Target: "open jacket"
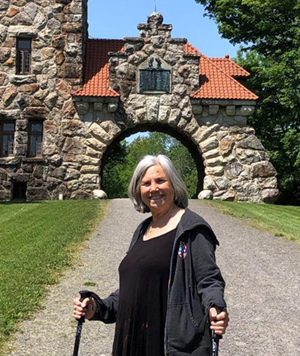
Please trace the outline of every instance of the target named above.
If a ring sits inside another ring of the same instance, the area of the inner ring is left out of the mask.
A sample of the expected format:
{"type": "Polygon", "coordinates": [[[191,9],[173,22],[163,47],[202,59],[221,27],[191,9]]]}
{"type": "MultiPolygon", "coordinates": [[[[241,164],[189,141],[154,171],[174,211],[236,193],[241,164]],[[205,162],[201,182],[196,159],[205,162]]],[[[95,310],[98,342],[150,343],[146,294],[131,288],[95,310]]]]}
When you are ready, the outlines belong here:
{"type": "MultiPolygon", "coordinates": [[[[168,291],[168,300],[165,327],[165,355],[176,356],[210,356],[212,351],[208,317],[208,311],[213,305],[221,310],[225,310],[224,291],[225,283],[215,260],[215,248],[219,243],[211,228],[205,220],[187,208],[177,227],[170,264],[170,273],[168,291]]],[[[105,299],[101,299],[95,295],[97,310],[93,319],[109,323],[115,322],[118,309],[118,298],[119,294],[118,290],[105,299]]],[[[138,226],[134,234],[128,252],[138,239],[142,237],[152,219],[150,216],[138,226]]]]}

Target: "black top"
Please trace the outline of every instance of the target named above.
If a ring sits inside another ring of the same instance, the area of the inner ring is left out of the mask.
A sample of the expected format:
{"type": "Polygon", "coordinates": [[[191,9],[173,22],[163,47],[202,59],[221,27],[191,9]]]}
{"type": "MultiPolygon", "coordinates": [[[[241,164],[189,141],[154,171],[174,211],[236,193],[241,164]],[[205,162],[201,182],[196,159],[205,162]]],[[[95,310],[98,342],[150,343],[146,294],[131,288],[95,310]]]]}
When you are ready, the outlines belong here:
{"type": "Polygon", "coordinates": [[[175,229],[158,237],[143,242],[142,235],[137,242],[122,261],[119,267],[120,281],[119,310],[117,314],[115,338],[113,348],[113,356],[164,356],[164,333],[167,304],[167,297],[170,263],[173,245],[176,233],[175,229]]]}

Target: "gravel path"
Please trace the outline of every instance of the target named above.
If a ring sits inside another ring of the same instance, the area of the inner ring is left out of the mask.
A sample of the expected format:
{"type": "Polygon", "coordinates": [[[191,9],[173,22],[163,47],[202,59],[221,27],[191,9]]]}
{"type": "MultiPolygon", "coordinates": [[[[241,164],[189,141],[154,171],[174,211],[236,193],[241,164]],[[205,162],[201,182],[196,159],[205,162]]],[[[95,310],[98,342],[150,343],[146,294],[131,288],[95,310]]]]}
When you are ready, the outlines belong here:
{"type": "MultiPolygon", "coordinates": [[[[190,208],[204,217],[212,226],[221,244],[217,253],[217,259],[227,283],[226,295],[231,319],[230,327],[220,346],[220,356],[299,356],[300,352],[300,271],[300,245],[277,238],[271,235],[246,226],[240,220],[220,213],[215,209],[199,201],[190,201],[190,208]]],[[[83,253],[77,265],[66,273],[59,285],[52,287],[46,299],[44,309],[36,314],[34,319],[23,322],[13,345],[15,349],[9,356],[63,356],[72,355],[76,325],[71,316],[72,310],[72,302],[79,290],[89,288],[104,297],[117,288],[117,272],[118,266],[126,251],[134,229],[146,215],[136,213],[128,199],[116,199],[111,202],[105,219],[83,253]],[[96,283],[95,287],[84,287],[85,282],[96,283]]],[[[85,322],[83,330],[79,356],[110,356],[114,329],[114,325],[104,325],[98,322],[85,322]]]]}

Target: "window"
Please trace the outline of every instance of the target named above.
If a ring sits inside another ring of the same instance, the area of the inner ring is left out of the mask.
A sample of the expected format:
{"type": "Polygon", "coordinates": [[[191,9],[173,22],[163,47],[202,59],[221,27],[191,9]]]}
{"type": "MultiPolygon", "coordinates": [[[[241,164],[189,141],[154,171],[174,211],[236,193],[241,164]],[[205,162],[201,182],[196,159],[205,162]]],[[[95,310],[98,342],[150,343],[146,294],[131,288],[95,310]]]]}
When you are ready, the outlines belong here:
{"type": "Polygon", "coordinates": [[[42,151],[43,131],[43,122],[41,121],[30,121],[29,124],[28,138],[29,152],[28,152],[30,157],[37,157],[42,156],[42,151]]]}
{"type": "Polygon", "coordinates": [[[12,156],[14,153],[14,136],[15,126],[14,122],[3,122],[1,123],[0,124],[0,156],[3,157],[12,156]]]}
{"type": "Polygon", "coordinates": [[[22,38],[18,38],[17,41],[17,74],[21,74],[25,75],[30,73],[31,59],[31,39],[22,38]]]}

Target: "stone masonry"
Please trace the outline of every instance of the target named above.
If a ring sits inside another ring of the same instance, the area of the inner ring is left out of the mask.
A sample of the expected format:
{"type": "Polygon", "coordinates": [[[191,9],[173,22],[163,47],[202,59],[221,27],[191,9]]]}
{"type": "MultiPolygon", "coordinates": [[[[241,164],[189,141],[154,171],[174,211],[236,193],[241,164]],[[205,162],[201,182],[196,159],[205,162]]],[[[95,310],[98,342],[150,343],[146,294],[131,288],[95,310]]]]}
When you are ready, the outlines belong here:
{"type": "Polygon", "coordinates": [[[27,182],[26,200],[57,199],[60,194],[66,199],[101,197],[106,196],[101,190],[101,163],[107,149],[114,141],[126,136],[144,126],[151,129],[172,133],[197,153],[198,176],[202,177],[200,198],[258,202],[274,202],[278,195],[276,173],[263,146],[255,135],[254,129],[247,125],[247,118],[255,109],[255,100],[231,100],[200,99],[192,95],[200,88],[199,73],[199,53],[186,53],[187,39],[171,37],[172,26],[163,24],[162,15],[155,13],[149,16],[147,24],[138,24],[140,36],[136,38],[124,38],[122,50],[109,53],[109,87],[116,95],[87,95],[79,90],[87,84],[82,82],[85,47],[87,42],[87,1],[27,1],[2,1],[0,8],[1,13],[0,84],[0,120],[15,120],[16,126],[13,157],[0,158],[0,200],[12,200],[14,182],[27,182]],[[32,74],[25,76],[15,75],[15,38],[23,32],[32,37],[32,74]],[[169,91],[142,91],[139,73],[144,69],[154,65],[169,73],[169,91]],[[27,158],[27,124],[34,118],[44,119],[43,154],[40,158],[27,158]]]}
{"type": "Polygon", "coordinates": [[[0,7],[0,37],[1,41],[0,54],[0,121],[13,120],[15,124],[14,147],[14,156],[0,158],[0,200],[11,200],[13,192],[13,184],[17,182],[27,182],[26,200],[49,199],[57,199],[59,194],[67,192],[67,184],[63,183],[73,166],[65,163],[62,154],[71,145],[65,132],[71,130],[77,117],[71,94],[76,89],[82,85],[84,47],[87,37],[87,1],[75,0],[1,0],[0,7]],[[43,120],[43,156],[36,158],[28,158],[27,152],[28,126],[29,122],[34,119],[43,120]],[[30,38],[32,42],[31,72],[27,75],[16,75],[16,41],[17,37],[30,38]]]}

